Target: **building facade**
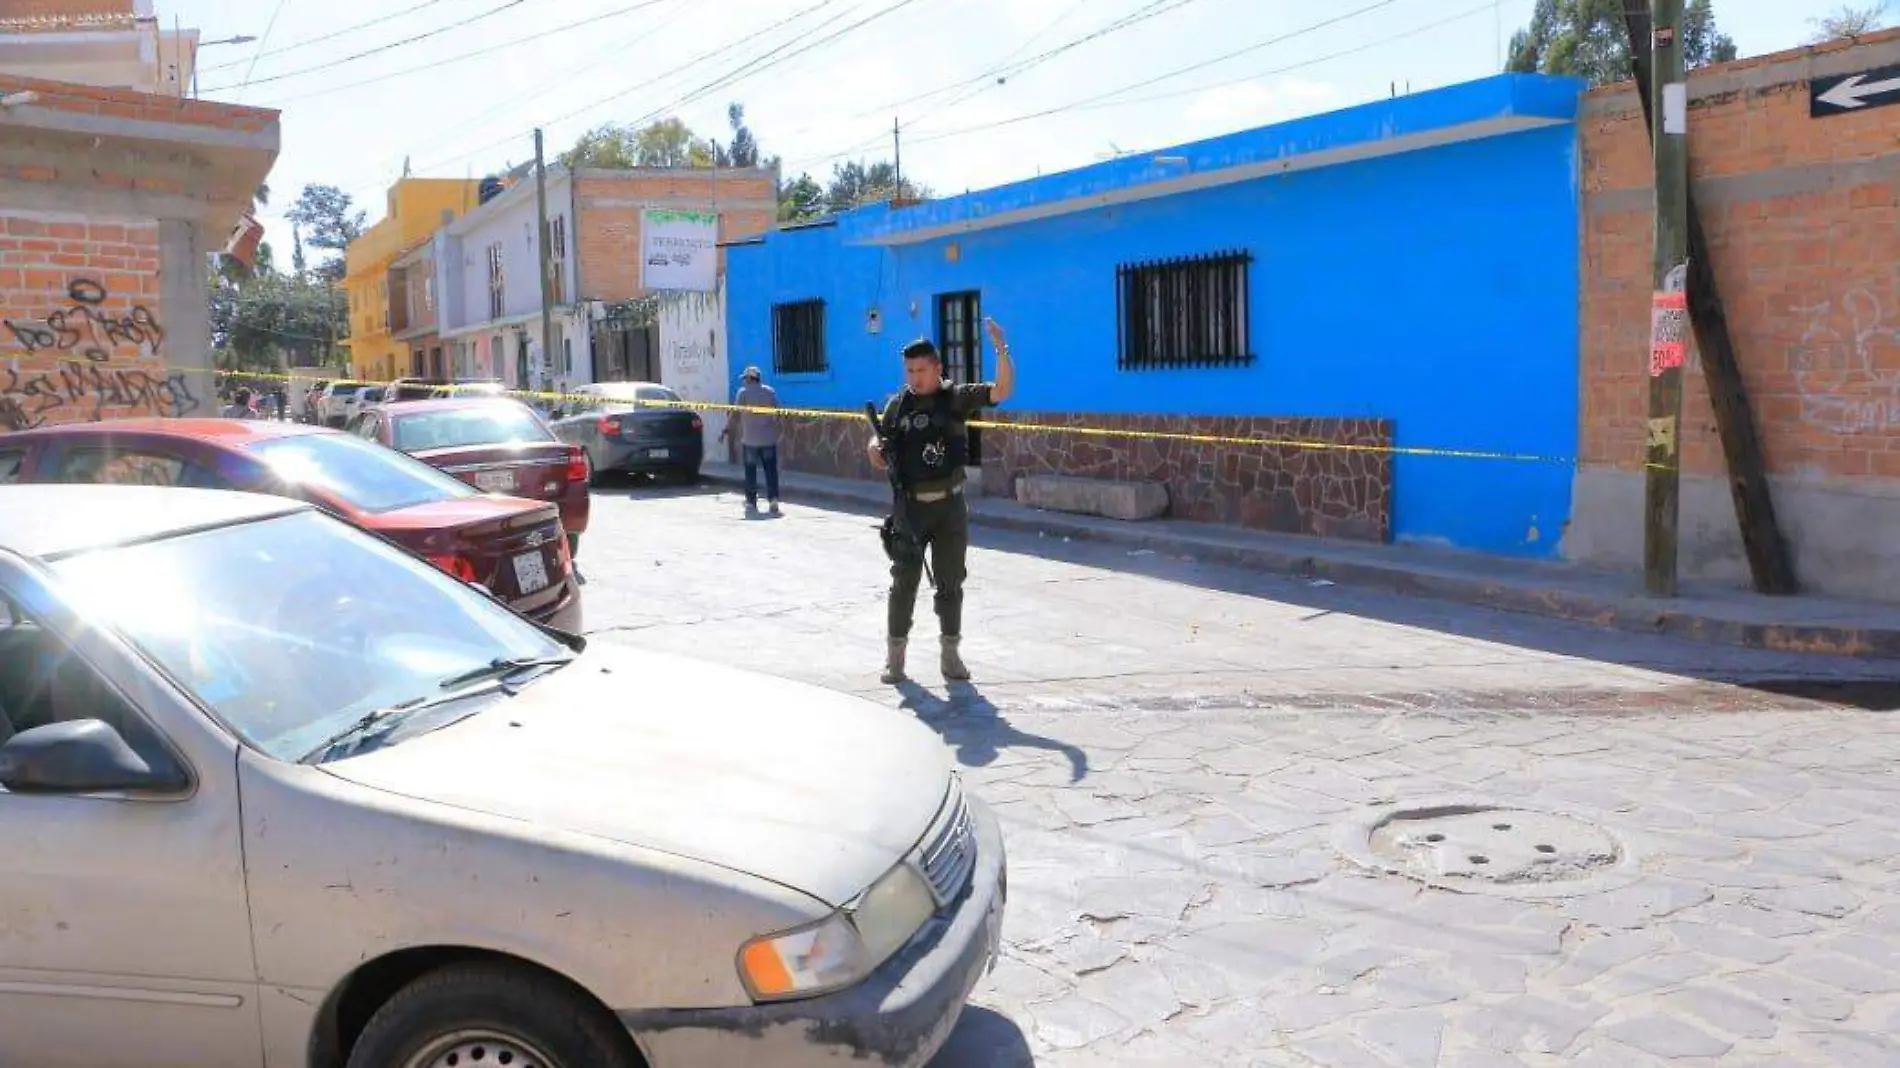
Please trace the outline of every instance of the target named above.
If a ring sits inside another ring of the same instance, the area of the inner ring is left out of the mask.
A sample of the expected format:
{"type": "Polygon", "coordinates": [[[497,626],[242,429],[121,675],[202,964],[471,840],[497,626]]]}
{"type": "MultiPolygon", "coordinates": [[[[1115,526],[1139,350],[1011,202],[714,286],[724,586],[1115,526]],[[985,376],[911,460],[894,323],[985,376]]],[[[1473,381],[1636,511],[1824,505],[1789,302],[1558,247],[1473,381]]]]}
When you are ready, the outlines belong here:
{"type": "MultiPolygon", "coordinates": [[[[0,430],[136,415],[184,415],[216,411],[206,265],[250,207],[279,152],[277,112],[180,98],[177,94],[23,77],[10,72],[20,68],[85,73],[66,64],[91,32],[81,21],[48,38],[54,59],[44,63],[19,61],[25,47],[15,34],[0,43],[6,57],[0,76],[0,430]]],[[[151,13],[128,3],[65,4],[35,0],[23,11],[13,4],[8,17],[151,13]]],[[[120,30],[99,29],[101,55],[117,50],[120,30]]]]}
{"type": "MultiPolygon", "coordinates": [[[[1690,76],[1689,139],[1692,177],[1719,290],[1766,456],[1776,512],[1803,587],[1839,595],[1900,602],[1900,236],[1900,109],[1874,106],[1816,115],[1813,97],[1846,76],[1900,63],[1900,32],[1891,32],[1722,65],[1690,76]]],[[[1634,569],[1641,563],[1653,191],[1647,131],[1632,85],[1596,89],[1586,98],[1582,118],[1582,453],[1564,554],[1578,561],[1634,569]]],[[[1682,484],[1679,560],[1684,577],[1736,583],[1748,574],[1699,351],[1692,348],[1687,366],[1681,442],[1682,484]]]]}
{"type": "Polygon", "coordinates": [[[709,170],[642,168],[626,171],[550,166],[546,178],[553,330],[549,356],[540,354],[542,303],[540,283],[539,204],[532,172],[518,173],[510,187],[442,230],[432,252],[440,301],[439,332],[456,375],[500,379],[517,389],[557,392],[583,383],[661,377],[654,323],[621,320],[624,307],[654,292],[643,260],[644,228],[656,211],[716,213],[718,239],[757,235],[776,219],[777,171],[765,168],[709,170]]]}
{"type": "Polygon", "coordinates": [[[200,35],[196,29],[166,29],[158,23],[152,0],[11,0],[0,4],[0,70],[16,76],[130,90],[147,94],[180,97],[192,94],[200,35]]]}
{"type": "Polygon", "coordinates": [[[447,223],[477,206],[478,184],[471,180],[403,178],[388,189],[385,216],[369,228],[346,249],[344,286],[348,295],[350,312],[350,337],[342,343],[349,350],[352,375],[381,382],[410,373],[410,348],[396,338],[396,320],[407,306],[407,289],[398,289],[399,278],[389,270],[398,258],[426,241],[447,223]]]}
{"type": "MultiPolygon", "coordinates": [[[[916,336],[934,339],[954,380],[988,379],[996,371],[981,325],[990,316],[1005,326],[1021,372],[1016,395],[995,419],[1036,425],[1036,431],[977,430],[971,446],[985,492],[1009,494],[1021,475],[1064,474],[1165,484],[1174,516],[1278,531],[1459,546],[1525,556],[1554,556],[1570,507],[1570,465],[1577,449],[1577,257],[1577,218],[1575,117],[1583,85],[1573,80],[1511,75],[1385,101],[920,205],[868,207],[730,249],[728,308],[731,364],[769,367],[784,405],[849,410],[886,398],[902,383],[898,348],[916,336]],[[1064,432],[1081,425],[1110,435],[1064,432]]],[[[795,468],[868,478],[862,422],[829,419],[789,424],[785,462],[795,468]]]]}

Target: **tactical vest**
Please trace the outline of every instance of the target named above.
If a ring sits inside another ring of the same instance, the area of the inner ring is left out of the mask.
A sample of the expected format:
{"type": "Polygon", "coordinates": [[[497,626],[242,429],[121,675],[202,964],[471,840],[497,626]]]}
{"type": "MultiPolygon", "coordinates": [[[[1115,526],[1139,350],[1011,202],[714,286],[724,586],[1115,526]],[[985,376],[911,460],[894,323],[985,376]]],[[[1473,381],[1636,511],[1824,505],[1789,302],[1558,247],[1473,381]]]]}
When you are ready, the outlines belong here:
{"type": "Polygon", "coordinates": [[[899,402],[894,431],[898,438],[899,470],[905,485],[912,492],[932,492],[944,490],[962,484],[968,456],[968,433],[966,420],[956,413],[953,395],[947,387],[926,398],[905,391],[899,402]]]}

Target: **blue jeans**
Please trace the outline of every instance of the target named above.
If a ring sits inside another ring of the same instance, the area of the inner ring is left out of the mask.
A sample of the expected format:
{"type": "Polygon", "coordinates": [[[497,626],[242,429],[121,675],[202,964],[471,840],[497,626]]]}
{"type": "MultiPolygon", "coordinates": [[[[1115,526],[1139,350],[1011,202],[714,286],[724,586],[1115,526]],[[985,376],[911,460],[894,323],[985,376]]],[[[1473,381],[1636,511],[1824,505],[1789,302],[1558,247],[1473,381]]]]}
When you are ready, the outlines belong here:
{"type": "Polygon", "coordinates": [[[758,498],[757,489],[757,472],[760,465],[764,465],[768,500],[775,502],[779,500],[778,450],[776,446],[755,447],[742,445],[745,483],[745,496],[748,504],[756,504],[758,498]]]}

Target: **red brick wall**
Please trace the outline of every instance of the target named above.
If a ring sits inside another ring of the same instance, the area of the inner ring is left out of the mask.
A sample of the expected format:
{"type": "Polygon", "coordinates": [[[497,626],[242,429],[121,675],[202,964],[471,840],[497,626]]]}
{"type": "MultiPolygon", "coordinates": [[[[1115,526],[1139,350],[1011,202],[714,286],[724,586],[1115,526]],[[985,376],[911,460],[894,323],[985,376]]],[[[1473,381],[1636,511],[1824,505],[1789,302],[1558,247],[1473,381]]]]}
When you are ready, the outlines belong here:
{"type": "Polygon", "coordinates": [[[0,95],[31,90],[40,96],[35,106],[63,112],[158,122],[183,123],[251,133],[261,132],[276,125],[280,113],[274,110],[149,94],[127,89],[113,89],[0,74],[0,95]]]}
{"type": "MultiPolygon", "coordinates": [[[[1809,480],[1900,475],[1900,233],[1900,108],[1872,108],[1857,114],[1811,119],[1808,77],[1830,65],[1841,72],[1893,62],[1900,53],[1900,32],[1711,68],[1690,77],[1690,164],[1719,287],[1772,472],[1809,480]]],[[[1642,462],[1646,421],[1648,313],[1652,282],[1651,154],[1639,101],[1628,85],[1601,88],[1586,97],[1582,131],[1583,228],[1582,458],[1586,465],[1636,471],[1642,462]]],[[[1687,377],[1681,440],[1685,472],[1720,475],[1725,469],[1699,362],[1692,360],[1687,377]]]]}
{"type": "Polygon", "coordinates": [[[157,222],[127,224],[10,214],[0,209],[0,431],[132,415],[181,415],[206,408],[211,400],[197,396],[181,368],[170,365],[160,304],[161,260],[157,222]]]}
{"type": "MultiPolygon", "coordinates": [[[[580,276],[579,297],[614,302],[633,299],[641,295],[641,214],[647,204],[656,207],[697,203],[707,208],[713,180],[711,171],[663,171],[608,177],[583,173],[577,178],[575,239],[580,276]]],[[[719,172],[717,182],[721,221],[719,235],[722,242],[763,234],[776,220],[776,180],[769,174],[737,171],[719,172]],[[774,205],[770,208],[746,209],[729,206],[750,201],[774,205]]],[[[725,250],[720,251],[720,270],[724,270],[725,250]]]]}

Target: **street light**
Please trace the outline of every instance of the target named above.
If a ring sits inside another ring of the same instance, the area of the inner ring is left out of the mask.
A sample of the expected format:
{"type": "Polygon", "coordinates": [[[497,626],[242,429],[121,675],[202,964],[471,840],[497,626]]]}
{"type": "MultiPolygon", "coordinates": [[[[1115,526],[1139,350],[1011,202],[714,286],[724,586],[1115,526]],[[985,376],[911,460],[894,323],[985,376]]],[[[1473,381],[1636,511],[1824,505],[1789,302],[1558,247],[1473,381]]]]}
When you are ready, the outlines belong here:
{"type": "Polygon", "coordinates": [[[198,42],[194,51],[192,96],[195,100],[199,95],[199,88],[196,57],[195,52],[204,48],[225,45],[241,45],[255,42],[258,38],[248,35],[238,35],[229,38],[198,42]]]}

